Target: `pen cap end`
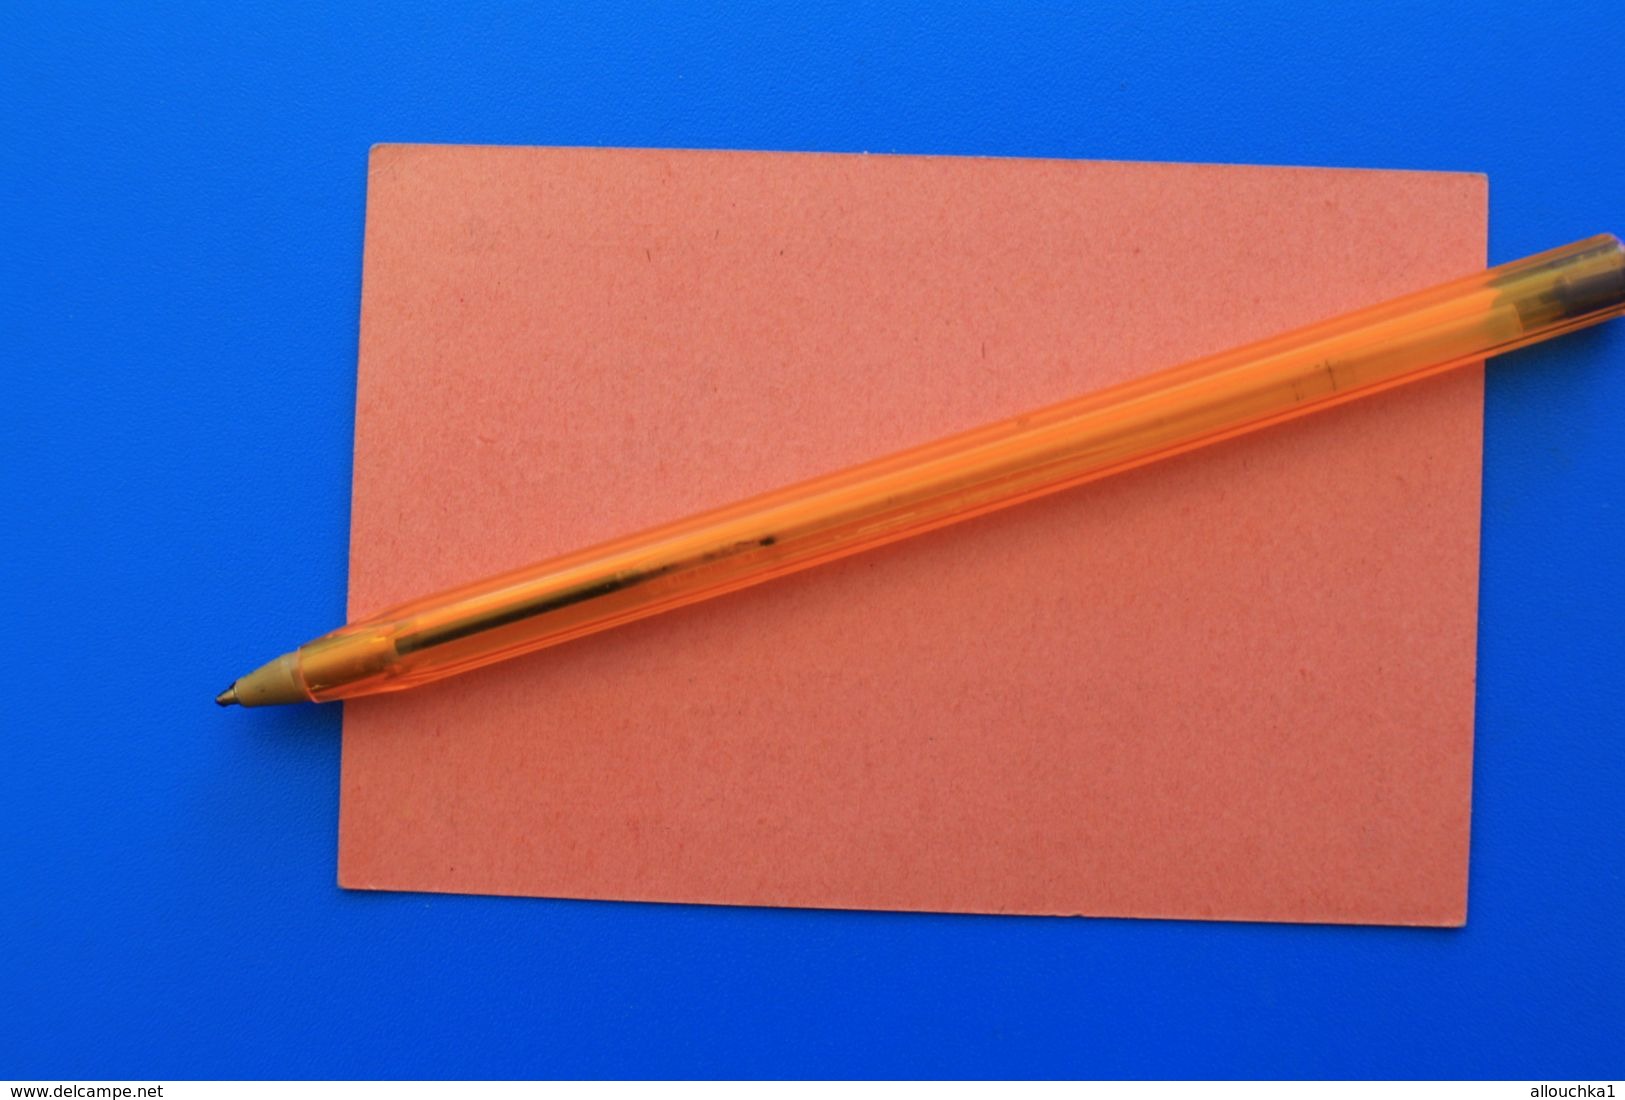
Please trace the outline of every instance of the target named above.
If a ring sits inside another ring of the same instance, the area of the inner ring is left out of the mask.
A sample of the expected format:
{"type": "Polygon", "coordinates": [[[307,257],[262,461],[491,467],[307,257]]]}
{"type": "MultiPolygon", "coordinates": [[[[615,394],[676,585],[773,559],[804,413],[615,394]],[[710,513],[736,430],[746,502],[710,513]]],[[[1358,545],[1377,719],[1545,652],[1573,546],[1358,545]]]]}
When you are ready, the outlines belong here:
{"type": "Polygon", "coordinates": [[[1571,277],[1558,283],[1557,293],[1569,316],[1578,317],[1597,311],[1616,309],[1625,304],[1625,248],[1616,236],[1609,234],[1599,238],[1599,245],[1587,263],[1579,264],[1571,277]]]}
{"type": "Polygon", "coordinates": [[[1509,294],[1527,331],[1559,325],[1571,328],[1600,321],[1625,313],[1625,247],[1616,235],[1604,234],[1507,266],[1508,274],[1494,283],[1509,294]]]}

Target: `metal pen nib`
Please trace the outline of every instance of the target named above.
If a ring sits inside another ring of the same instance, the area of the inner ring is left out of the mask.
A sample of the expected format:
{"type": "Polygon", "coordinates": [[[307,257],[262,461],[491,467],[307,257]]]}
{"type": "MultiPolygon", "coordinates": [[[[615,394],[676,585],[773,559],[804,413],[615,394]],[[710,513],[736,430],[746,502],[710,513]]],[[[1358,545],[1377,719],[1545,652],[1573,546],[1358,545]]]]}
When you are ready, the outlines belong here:
{"type": "MultiPolygon", "coordinates": [[[[222,707],[234,706],[249,707],[312,701],[300,671],[300,651],[295,651],[284,655],[237,679],[214,699],[222,707]]],[[[302,650],[320,647],[306,646],[302,650]]]]}

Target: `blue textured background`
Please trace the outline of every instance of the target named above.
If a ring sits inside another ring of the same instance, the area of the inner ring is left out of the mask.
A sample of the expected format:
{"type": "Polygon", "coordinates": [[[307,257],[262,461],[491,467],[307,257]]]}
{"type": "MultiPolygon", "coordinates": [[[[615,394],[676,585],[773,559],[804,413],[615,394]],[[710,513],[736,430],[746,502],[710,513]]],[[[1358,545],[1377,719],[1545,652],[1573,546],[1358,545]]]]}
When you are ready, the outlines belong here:
{"type": "Polygon", "coordinates": [[[673,5],[515,6],[482,1],[400,5],[10,3],[0,7],[0,506],[0,678],[0,1075],[66,1078],[273,1075],[1496,1075],[1554,1077],[1620,1075],[1625,1034],[1625,744],[1621,744],[1621,616],[1625,571],[1625,331],[1597,330],[1494,365],[1488,387],[1480,683],[1470,922],[1462,932],[779,911],[348,893],[334,887],[339,711],[219,712],[209,696],[272,648],[338,622],[343,602],[366,148],[378,140],[852,150],[1463,169],[1490,173],[1495,262],[1625,223],[1625,5],[1520,3],[1336,4],[1091,4],[1084,15],[1025,5],[790,4],[699,13],[673,5]]]}

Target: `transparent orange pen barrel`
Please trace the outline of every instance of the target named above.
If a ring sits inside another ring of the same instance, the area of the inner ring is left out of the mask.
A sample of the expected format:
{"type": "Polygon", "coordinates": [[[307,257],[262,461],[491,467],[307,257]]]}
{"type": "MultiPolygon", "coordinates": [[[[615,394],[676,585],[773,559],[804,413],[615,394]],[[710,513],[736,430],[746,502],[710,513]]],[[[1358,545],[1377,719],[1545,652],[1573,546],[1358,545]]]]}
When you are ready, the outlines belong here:
{"type": "Polygon", "coordinates": [[[1625,312],[1625,251],[1617,237],[1604,235],[826,476],[410,603],[317,639],[235,684],[236,701],[250,705],[294,699],[328,700],[409,688],[882,545],[1530,344],[1625,312]]]}

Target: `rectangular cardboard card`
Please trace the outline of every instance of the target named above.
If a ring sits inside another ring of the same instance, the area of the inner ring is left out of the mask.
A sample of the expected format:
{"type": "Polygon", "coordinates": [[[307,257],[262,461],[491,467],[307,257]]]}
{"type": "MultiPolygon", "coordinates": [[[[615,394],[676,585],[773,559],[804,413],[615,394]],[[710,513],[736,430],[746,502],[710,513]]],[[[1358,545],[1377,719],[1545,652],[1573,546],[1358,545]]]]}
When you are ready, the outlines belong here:
{"type": "MultiPolygon", "coordinates": [[[[762,586],[426,687],[345,704],[339,879],[352,888],[812,907],[1445,925],[1465,921],[1474,679],[1482,371],[1470,368],[762,586]]],[[[370,160],[356,437],[350,607],[353,616],[1060,400],[1475,270],[1485,263],[1486,179],[1468,174],[998,159],[602,149],[380,146],[370,160]]]]}

